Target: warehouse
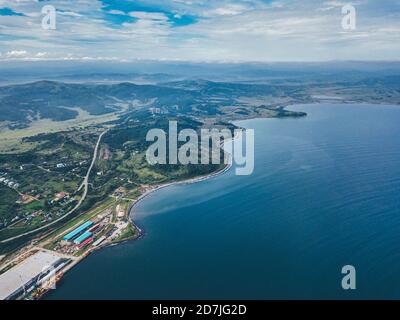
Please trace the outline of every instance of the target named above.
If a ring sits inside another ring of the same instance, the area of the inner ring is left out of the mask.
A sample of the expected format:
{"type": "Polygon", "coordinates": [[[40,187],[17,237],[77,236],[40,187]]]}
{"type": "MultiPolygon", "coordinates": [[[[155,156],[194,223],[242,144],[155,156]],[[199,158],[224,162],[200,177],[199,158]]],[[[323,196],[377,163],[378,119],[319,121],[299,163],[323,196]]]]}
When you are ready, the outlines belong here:
{"type": "Polygon", "coordinates": [[[79,234],[93,225],[93,223],[92,221],[88,221],[86,222],[75,229],[71,232],[64,236],[63,240],[68,241],[72,240],[75,237],[79,235],[79,234]]]}
{"type": "Polygon", "coordinates": [[[90,232],[86,232],[80,236],[76,239],[75,238],[74,243],[78,245],[80,244],[87,239],[92,236],[92,233],[90,232]]]}
{"type": "Polygon", "coordinates": [[[39,251],[4,273],[0,275],[0,300],[5,300],[16,299],[25,292],[29,291],[31,287],[35,286],[40,278],[59,265],[65,262],[66,260],[55,254],[42,251],[39,251]]]}

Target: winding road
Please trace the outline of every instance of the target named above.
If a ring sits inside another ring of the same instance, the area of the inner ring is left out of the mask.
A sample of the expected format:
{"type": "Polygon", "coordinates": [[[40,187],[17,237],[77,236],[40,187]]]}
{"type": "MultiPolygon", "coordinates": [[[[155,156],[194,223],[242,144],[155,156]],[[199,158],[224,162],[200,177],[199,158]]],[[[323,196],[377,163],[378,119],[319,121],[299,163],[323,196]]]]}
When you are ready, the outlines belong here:
{"type": "Polygon", "coordinates": [[[72,209],[63,216],[45,225],[25,233],[0,241],[0,243],[6,243],[25,236],[35,233],[39,231],[47,228],[55,224],[64,219],[76,211],[81,205],[87,196],[88,190],[89,177],[92,169],[96,161],[99,146],[103,137],[108,131],[108,129],[103,132],[99,136],[94,150],[93,155],[92,161],[90,166],[82,183],[77,191],[79,192],[83,187],[84,190],[81,198],[74,208],[72,209]]]}

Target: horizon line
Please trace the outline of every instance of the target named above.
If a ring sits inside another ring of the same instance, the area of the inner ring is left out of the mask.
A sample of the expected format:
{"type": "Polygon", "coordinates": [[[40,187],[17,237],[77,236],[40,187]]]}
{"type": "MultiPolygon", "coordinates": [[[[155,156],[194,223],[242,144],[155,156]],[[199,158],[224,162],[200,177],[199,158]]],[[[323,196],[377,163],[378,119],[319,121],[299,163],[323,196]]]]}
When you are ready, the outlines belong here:
{"type": "Polygon", "coordinates": [[[341,59],[319,60],[242,60],[196,60],[174,59],[143,59],[139,58],[127,60],[128,59],[123,59],[100,57],[78,57],[76,58],[56,58],[42,59],[36,58],[14,58],[0,59],[0,62],[34,62],[32,63],[41,62],[95,62],[126,63],[172,63],[205,64],[286,64],[291,63],[295,64],[302,63],[310,64],[329,63],[395,63],[400,62],[400,58],[396,59],[341,59]]]}

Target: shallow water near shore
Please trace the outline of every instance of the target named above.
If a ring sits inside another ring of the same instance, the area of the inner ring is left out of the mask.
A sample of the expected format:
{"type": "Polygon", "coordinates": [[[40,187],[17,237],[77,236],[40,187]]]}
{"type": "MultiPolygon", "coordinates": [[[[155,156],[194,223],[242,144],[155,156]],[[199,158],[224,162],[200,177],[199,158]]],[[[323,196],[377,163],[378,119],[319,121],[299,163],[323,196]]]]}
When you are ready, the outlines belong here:
{"type": "Polygon", "coordinates": [[[146,233],[143,238],[95,252],[66,274],[56,290],[47,295],[46,299],[294,299],[354,299],[359,298],[396,299],[400,297],[400,106],[320,104],[294,106],[287,109],[308,112],[308,117],[296,119],[258,119],[239,122],[241,126],[255,129],[255,173],[250,176],[236,176],[233,168],[224,174],[195,184],[170,186],[148,196],[134,208],[134,220],[146,233]],[[344,291],[341,287],[342,267],[349,264],[354,265],[357,271],[357,291],[344,291]]]}

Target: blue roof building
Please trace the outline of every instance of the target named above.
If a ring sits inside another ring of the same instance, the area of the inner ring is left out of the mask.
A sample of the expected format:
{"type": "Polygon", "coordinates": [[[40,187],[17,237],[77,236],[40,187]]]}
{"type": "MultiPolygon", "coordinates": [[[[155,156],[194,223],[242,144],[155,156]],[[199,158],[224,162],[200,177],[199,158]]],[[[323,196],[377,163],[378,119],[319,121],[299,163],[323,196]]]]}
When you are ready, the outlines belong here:
{"type": "Polygon", "coordinates": [[[93,223],[92,221],[88,221],[86,222],[75,229],[63,237],[63,240],[68,241],[72,240],[73,238],[77,236],[83,231],[87,229],[93,225],[93,223]]]}

